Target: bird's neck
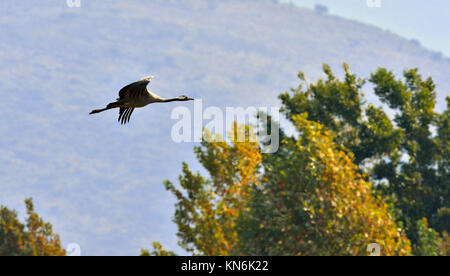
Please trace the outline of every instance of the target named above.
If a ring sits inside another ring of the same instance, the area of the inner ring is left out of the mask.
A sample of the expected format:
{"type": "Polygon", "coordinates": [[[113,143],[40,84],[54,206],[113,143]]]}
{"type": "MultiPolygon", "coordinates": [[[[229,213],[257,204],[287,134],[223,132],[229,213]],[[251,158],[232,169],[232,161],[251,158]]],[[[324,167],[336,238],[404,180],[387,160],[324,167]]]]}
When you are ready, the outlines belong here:
{"type": "Polygon", "coordinates": [[[162,102],[169,102],[180,101],[184,101],[182,99],[178,98],[173,98],[169,99],[163,99],[162,102]]]}

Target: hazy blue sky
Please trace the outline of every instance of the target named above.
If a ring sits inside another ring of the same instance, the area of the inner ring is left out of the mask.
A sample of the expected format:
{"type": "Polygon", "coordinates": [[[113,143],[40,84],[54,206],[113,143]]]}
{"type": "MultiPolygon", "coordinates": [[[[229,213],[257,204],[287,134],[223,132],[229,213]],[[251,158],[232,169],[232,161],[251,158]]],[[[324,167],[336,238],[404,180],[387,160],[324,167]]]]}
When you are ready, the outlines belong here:
{"type": "Polygon", "coordinates": [[[329,13],[371,24],[390,30],[405,37],[417,39],[427,48],[442,52],[445,56],[450,57],[450,1],[446,0],[431,0],[427,1],[417,0],[380,0],[381,7],[377,8],[369,8],[366,0],[343,0],[339,1],[333,0],[280,0],[280,2],[293,2],[301,6],[313,8],[317,4],[326,5],[329,9],[329,13]]]}

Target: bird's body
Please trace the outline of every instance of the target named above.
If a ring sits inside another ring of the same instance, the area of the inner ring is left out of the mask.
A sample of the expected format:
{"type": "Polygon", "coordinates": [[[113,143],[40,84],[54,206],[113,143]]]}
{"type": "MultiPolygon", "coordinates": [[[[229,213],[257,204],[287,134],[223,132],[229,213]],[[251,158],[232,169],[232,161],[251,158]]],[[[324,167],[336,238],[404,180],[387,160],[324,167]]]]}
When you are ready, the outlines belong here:
{"type": "Polygon", "coordinates": [[[119,122],[123,124],[129,122],[131,115],[135,108],[141,108],[153,103],[161,103],[177,101],[189,101],[193,99],[183,95],[175,98],[167,99],[161,97],[147,90],[147,86],[153,78],[153,76],[150,76],[130,84],[122,88],[119,92],[119,97],[115,102],[108,104],[106,108],[93,110],[90,114],[94,114],[102,112],[111,109],[116,108],[120,108],[119,115],[119,122]]]}

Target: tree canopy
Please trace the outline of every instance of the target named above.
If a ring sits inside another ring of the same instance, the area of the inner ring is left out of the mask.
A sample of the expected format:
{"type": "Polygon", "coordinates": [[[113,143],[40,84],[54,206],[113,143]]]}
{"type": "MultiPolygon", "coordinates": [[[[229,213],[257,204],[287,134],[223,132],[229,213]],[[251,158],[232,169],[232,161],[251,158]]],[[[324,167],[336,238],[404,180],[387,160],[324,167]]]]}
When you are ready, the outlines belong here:
{"type": "MultiPolygon", "coordinates": [[[[449,166],[450,141],[449,110],[439,113],[435,111],[436,97],[435,85],[431,77],[425,79],[418,73],[418,69],[408,69],[403,72],[403,79],[397,78],[392,71],[382,68],[378,69],[369,79],[375,94],[384,105],[377,107],[365,103],[361,89],[365,81],[350,72],[348,65],[344,64],[344,80],[335,77],[329,66],[323,67],[326,78],[304,88],[302,84],[297,88],[280,95],[284,111],[290,119],[294,115],[306,112],[310,120],[320,123],[337,134],[334,139],[335,143],[347,149],[354,154],[353,161],[368,173],[368,180],[375,184],[375,189],[382,193],[384,197],[394,203],[400,214],[398,218],[406,230],[413,244],[418,243],[418,221],[424,218],[431,222],[431,226],[441,232],[449,232],[450,183],[449,166]]],[[[304,74],[300,71],[299,78],[304,82],[304,74]]],[[[447,105],[450,106],[450,97],[447,97],[447,105]]]]}
{"type": "MultiPolygon", "coordinates": [[[[191,172],[187,164],[183,164],[183,174],[179,179],[179,186],[167,181],[165,187],[177,197],[174,221],[178,226],[179,243],[186,251],[201,255],[367,255],[367,245],[378,242],[384,255],[446,255],[448,251],[449,211],[449,107],[441,113],[435,111],[436,95],[432,78],[423,79],[416,69],[405,70],[402,79],[395,76],[393,72],[380,68],[366,81],[351,73],[348,65],[344,64],[344,79],[337,78],[328,65],[324,65],[325,78],[311,84],[306,84],[304,72],[299,72],[300,86],[280,95],[283,112],[297,130],[296,137],[288,137],[281,129],[280,134],[281,144],[277,153],[262,155],[260,148],[265,144],[249,143],[204,142],[194,149],[198,159],[209,174],[209,178],[191,172]],[[367,104],[362,91],[368,81],[382,104],[367,104]]],[[[167,251],[157,243],[151,255],[159,255],[167,251]]],[[[241,126],[251,136],[250,126],[241,126]]],[[[235,124],[234,133],[239,129],[235,124]]],[[[450,107],[450,97],[446,103],[450,107]]]]}
{"type": "Polygon", "coordinates": [[[0,256],[65,256],[66,252],[62,247],[60,241],[59,236],[53,233],[51,224],[44,222],[34,210],[32,199],[26,199],[25,202],[28,216],[25,223],[20,222],[17,216],[17,212],[2,206],[0,208],[0,256]]]}

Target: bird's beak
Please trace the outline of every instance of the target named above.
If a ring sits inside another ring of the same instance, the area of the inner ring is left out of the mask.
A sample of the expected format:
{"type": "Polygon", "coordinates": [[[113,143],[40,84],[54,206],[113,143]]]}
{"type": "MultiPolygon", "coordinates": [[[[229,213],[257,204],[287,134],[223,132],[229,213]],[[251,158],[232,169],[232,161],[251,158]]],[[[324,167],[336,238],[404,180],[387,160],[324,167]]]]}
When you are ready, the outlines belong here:
{"type": "Polygon", "coordinates": [[[195,99],[191,98],[188,98],[189,101],[193,101],[195,99]]]}

